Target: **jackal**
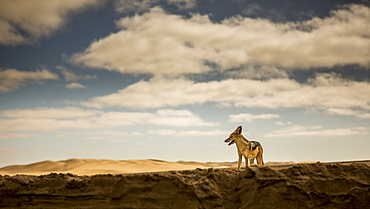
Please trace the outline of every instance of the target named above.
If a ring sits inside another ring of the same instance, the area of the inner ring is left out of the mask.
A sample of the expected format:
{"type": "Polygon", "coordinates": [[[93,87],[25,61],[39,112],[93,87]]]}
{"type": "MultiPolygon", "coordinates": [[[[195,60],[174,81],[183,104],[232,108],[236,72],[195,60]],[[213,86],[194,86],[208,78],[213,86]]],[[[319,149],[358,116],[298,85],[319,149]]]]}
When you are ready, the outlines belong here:
{"type": "Polygon", "coordinates": [[[238,126],[236,130],[232,133],[231,132],[230,136],[223,142],[228,143],[229,146],[235,143],[237,148],[238,154],[238,170],[240,170],[240,168],[242,160],[242,156],[244,156],[246,163],[246,167],[248,167],[248,158],[251,165],[254,164],[254,159],[257,158],[257,163],[261,165],[264,165],[263,158],[263,150],[262,146],[259,142],[255,141],[250,141],[245,138],[241,133],[242,133],[242,126],[238,126]]]}

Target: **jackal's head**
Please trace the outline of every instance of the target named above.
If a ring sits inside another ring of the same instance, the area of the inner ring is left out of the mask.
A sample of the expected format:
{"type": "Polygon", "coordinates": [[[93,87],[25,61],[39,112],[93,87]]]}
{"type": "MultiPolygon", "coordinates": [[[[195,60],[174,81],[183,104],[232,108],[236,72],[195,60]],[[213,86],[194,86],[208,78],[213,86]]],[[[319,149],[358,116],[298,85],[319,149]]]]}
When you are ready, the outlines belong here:
{"type": "Polygon", "coordinates": [[[242,130],[242,126],[238,126],[236,130],[232,133],[231,132],[230,136],[223,142],[228,143],[229,146],[235,143],[235,140],[241,136],[242,130]]]}

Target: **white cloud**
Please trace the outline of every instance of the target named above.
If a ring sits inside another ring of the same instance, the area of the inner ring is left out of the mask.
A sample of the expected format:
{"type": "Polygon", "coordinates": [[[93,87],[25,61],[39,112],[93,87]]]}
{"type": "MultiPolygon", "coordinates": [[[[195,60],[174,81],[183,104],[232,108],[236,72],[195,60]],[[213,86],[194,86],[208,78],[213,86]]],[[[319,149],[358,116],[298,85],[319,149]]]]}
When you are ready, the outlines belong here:
{"type": "Polygon", "coordinates": [[[56,68],[61,70],[64,77],[66,81],[76,81],[78,80],[78,76],[74,73],[72,71],[66,70],[68,69],[62,66],[57,66],[56,68]]]}
{"type": "Polygon", "coordinates": [[[324,111],[327,112],[325,113],[336,115],[353,116],[358,117],[356,118],[370,119],[370,113],[369,113],[362,111],[358,111],[351,109],[334,108],[330,108],[324,111]]]}
{"type": "Polygon", "coordinates": [[[167,136],[171,136],[178,135],[178,132],[174,130],[168,129],[162,129],[160,130],[150,130],[146,132],[149,134],[160,135],[167,136]]]}
{"type": "Polygon", "coordinates": [[[84,88],[86,87],[79,83],[74,83],[76,82],[68,84],[66,86],[67,89],[75,89],[80,88],[84,88]]]}
{"type": "Polygon", "coordinates": [[[169,4],[171,4],[175,5],[180,9],[187,9],[194,8],[196,5],[196,0],[167,0],[169,4]]]}
{"type": "Polygon", "coordinates": [[[91,132],[87,132],[83,134],[87,135],[84,137],[84,139],[89,140],[98,140],[103,139],[118,140],[121,142],[126,141],[122,138],[124,138],[130,135],[130,133],[120,131],[112,130],[103,130],[105,131],[91,132]]]}
{"type": "MultiPolygon", "coordinates": [[[[213,102],[220,103],[224,105],[228,105],[243,106],[238,104],[246,100],[250,97],[255,98],[257,95],[270,94],[275,91],[282,91],[293,90],[301,86],[297,82],[286,79],[280,79],[265,81],[260,81],[244,79],[236,80],[231,79],[220,81],[214,81],[199,83],[185,79],[172,79],[156,77],[148,81],[141,81],[125,88],[116,93],[100,97],[96,97],[87,102],[81,103],[86,106],[100,108],[107,106],[117,106],[135,108],[157,108],[169,106],[177,106],[191,104],[203,104],[207,102],[213,102]]],[[[247,105],[256,106],[252,102],[247,105]]]]}
{"type": "Polygon", "coordinates": [[[40,39],[40,38],[48,36],[63,26],[71,12],[79,12],[86,8],[98,5],[105,1],[91,0],[68,1],[50,0],[46,1],[42,0],[34,0],[30,1],[24,0],[20,1],[8,0],[2,0],[0,3],[0,44],[9,45],[14,45],[27,43],[31,43],[40,39]]]}
{"type": "Polygon", "coordinates": [[[256,15],[262,12],[263,10],[263,9],[260,5],[256,3],[251,3],[253,4],[249,4],[243,11],[243,14],[248,15],[246,16],[256,15]]]}
{"type": "Polygon", "coordinates": [[[0,128],[0,132],[17,131],[33,131],[37,130],[48,131],[66,129],[91,129],[100,128],[103,126],[100,124],[98,124],[91,120],[85,119],[71,119],[67,120],[67,119],[33,118],[17,118],[13,119],[0,119],[0,124],[3,124],[0,128]]]}
{"type": "Polygon", "coordinates": [[[197,115],[187,110],[178,110],[166,109],[164,110],[158,110],[156,113],[156,117],[152,117],[147,119],[147,123],[152,124],[166,126],[186,127],[193,126],[216,126],[219,124],[210,122],[205,122],[197,115]]]}
{"type": "Polygon", "coordinates": [[[196,4],[196,0],[117,0],[115,3],[116,12],[117,11],[121,13],[128,12],[136,12],[134,13],[146,12],[156,5],[160,5],[161,3],[165,3],[176,6],[180,9],[186,9],[193,8],[196,4]]]}
{"type": "MultiPolygon", "coordinates": [[[[126,73],[140,74],[145,73],[174,76],[190,73],[203,73],[214,69],[210,64],[221,70],[242,67],[259,63],[265,66],[271,66],[284,68],[305,69],[316,67],[331,67],[340,65],[356,64],[369,67],[370,28],[366,26],[370,17],[370,8],[353,4],[332,12],[330,17],[322,18],[316,18],[303,22],[297,22],[275,23],[265,19],[255,19],[237,16],[227,19],[220,23],[213,23],[207,15],[194,14],[191,18],[187,19],[179,15],[167,14],[160,8],[152,8],[149,13],[123,18],[116,23],[122,30],[94,42],[83,52],[72,55],[71,62],[93,68],[101,68],[126,73]]],[[[275,70],[275,73],[282,73],[275,70]]]]}
{"type": "Polygon", "coordinates": [[[182,131],[177,131],[169,129],[161,129],[159,130],[150,130],[146,132],[149,134],[159,135],[170,136],[226,136],[228,135],[230,131],[219,130],[205,131],[198,130],[182,131]]]}
{"type": "Polygon", "coordinates": [[[310,79],[306,84],[301,84],[294,80],[288,79],[273,79],[262,81],[246,79],[230,79],[218,81],[202,82],[196,82],[182,78],[178,79],[164,78],[156,77],[148,81],[141,81],[131,85],[113,94],[93,98],[81,104],[90,107],[101,108],[109,106],[137,108],[161,108],[170,106],[174,106],[203,104],[208,102],[212,102],[222,106],[227,106],[269,108],[271,109],[278,108],[312,107],[319,108],[360,108],[370,110],[370,98],[368,93],[370,92],[370,82],[363,82],[349,81],[341,78],[335,74],[317,74],[315,78],[310,79]]]}
{"type": "Polygon", "coordinates": [[[9,132],[11,133],[4,133],[0,134],[0,139],[15,139],[26,138],[41,137],[41,135],[37,134],[31,134],[19,133],[15,133],[9,132]]]}
{"type": "Polygon", "coordinates": [[[259,119],[271,119],[278,118],[281,116],[277,114],[264,114],[254,115],[247,113],[242,113],[244,114],[230,115],[229,116],[229,122],[233,123],[242,122],[248,122],[250,123],[254,121],[252,120],[259,119]]]}
{"type": "Polygon", "coordinates": [[[47,108],[25,109],[21,109],[9,110],[1,111],[0,114],[2,117],[11,118],[33,119],[53,119],[74,118],[82,118],[87,117],[94,116],[104,113],[99,111],[93,110],[85,110],[80,108],[70,107],[65,107],[63,108],[47,108]]]}
{"type": "Polygon", "coordinates": [[[4,92],[8,92],[16,90],[30,81],[36,82],[40,82],[44,80],[58,80],[59,78],[57,74],[52,73],[49,71],[45,69],[40,70],[35,72],[19,71],[15,69],[7,69],[0,71],[0,93],[4,92]]]}
{"type": "Polygon", "coordinates": [[[274,131],[265,135],[265,137],[271,138],[278,137],[291,137],[320,136],[332,137],[337,136],[347,136],[363,134],[367,134],[366,129],[363,127],[346,128],[330,129],[325,129],[324,130],[322,126],[312,126],[308,127],[299,125],[292,125],[292,126],[284,128],[280,130],[274,131]]]}
{"type": "Polygon", "coordinates": [[[112,128],[144,124],[148,124],[161,126],[180,127],[210,127],[219,125],[216,123],[203,121],[199,116],[187,110],[173,110],[171,109],[159,110],[154,113],[140,112],[103,112],[92,110],[85,110],[78,108],[66,107],[68,108],[42,108],[19,110],[9,110],[0,112],[0,132],[28,131],[41,130],[46,131],[66,129],[101,129],[112,128]]]}
{"type": "Polygon", "coordinates": [[[71,81],[86,80],[96,79],[98,77],[91,75],[82,76],[80,75],[76,75],[72,70],[68,70],[66,67],[62,66],[57,66],[56,68],[61,70],[65,80],[67,81],[71,81]]]}
{"type": "Polygon", "coordinates": [[[280,121],[273,123],[278,126],[292,125],[292,123],[291,122],[287,122],[280,121]]]}
{"type": "Polygon", "coordinates": [[[164,110],[159,110],[154,113],[140,112],[108,112],[103,114],[98,118],[96,119],[96,123],[101,125],[114,127],[121,126],[125,126],[141,124],[149,124],[163,126],[183,127],[202,126],[214,126],[218,125],[217,123],[207,122],[203,121],[199,116],[187,110],[177,110],[168,109],[164,110]]]}
{"type": "Polygon", "coordinates": [[[121,13],[134,11],[132,12],[142,12],[147,11],[151,8],[153,3],[155,3],[155,0],[119,0],[115,2],[115,10],[121,13]]]}

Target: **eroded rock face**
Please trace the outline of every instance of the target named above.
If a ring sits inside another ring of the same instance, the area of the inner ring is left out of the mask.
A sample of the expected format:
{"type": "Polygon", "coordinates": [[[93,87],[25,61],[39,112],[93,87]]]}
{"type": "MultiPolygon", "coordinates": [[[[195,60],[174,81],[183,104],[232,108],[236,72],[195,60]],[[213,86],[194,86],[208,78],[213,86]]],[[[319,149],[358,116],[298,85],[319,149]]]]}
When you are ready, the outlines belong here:
{"type": "Polygon", "coordinates": [[[176,172],[172,171],[166,172],[117,175],[78,176],[70,174],[53,174],[41,176],[28,176],[24,175],[0,177],[0,207],[19,208],[137,208],[286,208],[367,208],[370,204],[370,172],[369,161],[364,162],[299,164],[275,166],[252,167],[239,173],[234,169],[199,169],[176,172]]]}

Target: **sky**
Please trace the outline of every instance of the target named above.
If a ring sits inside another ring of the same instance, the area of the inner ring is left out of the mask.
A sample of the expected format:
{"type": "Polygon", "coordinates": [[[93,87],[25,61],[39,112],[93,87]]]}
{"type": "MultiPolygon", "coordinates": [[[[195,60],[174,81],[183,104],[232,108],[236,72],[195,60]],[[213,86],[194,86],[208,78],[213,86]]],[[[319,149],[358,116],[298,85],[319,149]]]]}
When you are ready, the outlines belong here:
{"type": "Polygon", "coordinates": [[[322,1],[302,0],[170,0],[83,0],[73,1],[51,0],[1,0],[0,5],[0,167],[17,164],[27,164],[47,160],[58,161],[72,158],[126,160],[141,159],[157,159],[169,161],[232,162],[238,160],[235,145],[229,147],[223,141],[241,124],[245,138],[261,142],[264,150],[264,161],[338,161],[370,159],[370,2],[364,1],[326,0],[322,1]]]}

